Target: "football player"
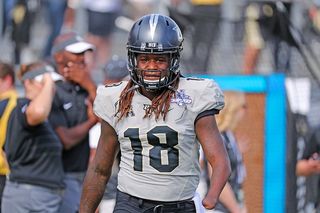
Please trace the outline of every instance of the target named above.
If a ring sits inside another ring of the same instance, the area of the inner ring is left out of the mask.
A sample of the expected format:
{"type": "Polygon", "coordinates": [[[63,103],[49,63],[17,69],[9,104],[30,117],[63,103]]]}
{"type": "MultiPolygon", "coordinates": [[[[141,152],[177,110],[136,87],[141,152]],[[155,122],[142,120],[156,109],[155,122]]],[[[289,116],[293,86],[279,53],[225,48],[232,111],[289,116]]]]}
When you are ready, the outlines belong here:
{"type": "Polygon", "coordinates": [[[201,144],[207,158],[213,169],[210,188],[202,203],[206,209],[214,208],[220,193],[230,175],[230,164],[214,116],[224,107],[224,97],[218,85],[213,80],[184,78],[180,75],[179,62],[183,39],[180,29],[172,19],[166,16],[157,14],[151,14],[143,17],[136,22],[131,29],[127,45],[128,53],[128,66],[130,74],[130,80],[111,85],[99,86],[94,104],[94,111],[102,120],[101,134],[95,158],[86,175],[81,200],[80,213],[94,212],[102,197],[106,183],[110,177],[113,161],[119,148],[121,153],[120,168],[118,176],[118,189],[114,213],[128,212],[132,213],[153,212],[196,212],[195,204],[192,199],[198,186],[200,173],[199,160],[199,148],[201,144]]]}

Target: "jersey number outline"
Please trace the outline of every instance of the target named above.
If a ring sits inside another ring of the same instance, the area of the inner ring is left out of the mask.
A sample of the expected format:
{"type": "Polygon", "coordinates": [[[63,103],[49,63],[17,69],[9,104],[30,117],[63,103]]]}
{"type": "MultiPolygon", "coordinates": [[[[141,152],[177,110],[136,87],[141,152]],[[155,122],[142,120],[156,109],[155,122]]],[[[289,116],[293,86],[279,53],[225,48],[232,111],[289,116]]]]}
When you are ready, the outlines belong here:
{"type": "MultiPolygon", "coordinates": [[[[149,156],[150,162],[149,162],[152,167],[160,172],[170,172],[174,170],[179,164],[179,150],[175,147],[178,143],[178,133],[174,130],[167,126],[156,126],[147,132],[147,143],[153,146],[149,151],[149,156]],[[167,154],[168,160],[165,165],[161,163],[161,159],[162,151],[165,151],[167,154]],[[160,139],[156,134],[165,134],[166,141],[160,139]]],[[[124,133],[124,137],[128,137],[131,142],[131,146],[133,150],[134,158],[134,171],[142,171],[143,160],[142,153],[142,149],[143,149],[139,133],[139,128],[128,128],[124,133]]]]}

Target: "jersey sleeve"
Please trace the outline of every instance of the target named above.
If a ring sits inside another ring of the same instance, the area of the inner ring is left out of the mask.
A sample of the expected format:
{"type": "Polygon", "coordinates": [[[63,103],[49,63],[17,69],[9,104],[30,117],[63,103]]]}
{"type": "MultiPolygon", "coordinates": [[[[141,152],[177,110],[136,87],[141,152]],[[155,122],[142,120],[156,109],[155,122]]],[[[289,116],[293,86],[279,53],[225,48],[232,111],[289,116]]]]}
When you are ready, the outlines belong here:
{"type": "Polygon", "coordinates": [[[96,97],[94,101],[93,110],[94,108],[94,113],[100,118],[107,122],[114,127],[116,109],[116,105],[112,98],[113,91],[109,88],[104,86],[99,86],[97,89],[97,93],[96,97]]]}
{"type": "Polygon", "coordinates": [[[214,114],[218,114],[220,110],[224,107],[224,96],[222,91],[216,82],[212,80],[207,80],[207,79],[200,83],[203,84],[198,88],[203,88],[199,91],[199,95],[196,95],[195,98],[196,101],[194,105],[194,108],[198,115],[214,114]]]}

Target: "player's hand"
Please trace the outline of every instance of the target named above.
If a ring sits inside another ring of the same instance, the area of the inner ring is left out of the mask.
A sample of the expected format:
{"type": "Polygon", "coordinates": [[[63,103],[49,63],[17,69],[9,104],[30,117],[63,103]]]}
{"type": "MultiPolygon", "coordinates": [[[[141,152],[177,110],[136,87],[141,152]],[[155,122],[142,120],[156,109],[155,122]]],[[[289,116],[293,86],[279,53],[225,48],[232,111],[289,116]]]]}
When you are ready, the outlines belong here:
{"type": "Polygon", "coordinates": [[[212,197],[208,195],[206,195],[206,197],[202,200],[202,204],[205,208],[210,210],[214,208],[217,202],[217,199],[212,197]]]}

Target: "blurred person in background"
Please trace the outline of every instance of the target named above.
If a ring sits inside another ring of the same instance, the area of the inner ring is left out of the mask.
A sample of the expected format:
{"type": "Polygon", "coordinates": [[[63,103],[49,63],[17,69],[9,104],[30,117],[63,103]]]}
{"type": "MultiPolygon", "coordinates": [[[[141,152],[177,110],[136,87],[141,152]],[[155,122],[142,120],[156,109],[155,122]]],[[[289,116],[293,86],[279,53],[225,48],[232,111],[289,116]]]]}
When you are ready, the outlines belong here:
{"type": "Polygon", "coordinates": [[[129,72],[127,66],[127,60],[124,59],[117,55],[113,55],[109,61],[106,64],[103,70],[104,72],[104,83],[106,84],[110,84],[117,83],[124,80],[128,80],[129,74],[129,72]]]}
{"type": "MultiPolygon", "coordinates": [[[[8,64],[9,63],[0,62],[0,206],[1,206],[1,202],[3,190],[5,185],[6,177],[9,173],[9,168],[4,150],[4,146],[6,137],[8,122],[10,118],[12,111],[16,105],[17,100],[18,96],[17,92],[15,88],[15,73],[12,65],[8,64]]],[[[0,211],[1,213],[1,207],[0,211]]]]}
{"type": "MultiPolygon", "coordinates": [[[[111,59],[108,61],[103,70],[104,72],[104,84],[109,86],[120,82],[127,79],[129,76],[129,72],[127,68],[127,61],[121,58],[117,55],[113,55],[111,59]]],[[[108,213],[113,211],[115,205],[117,186],[117,176],[119,168],[120,157],[120,153],[118,153],[112,167],[112,173],[107,185],[106,184],[106,189],[104,193],[103,198],[99,206],[99,213],[108,213]]],[[[90,138],[91,156],[91,160],[94,157],[99,140],[100,134],[101,124],[97,123],[90,131],[90,138]]]]}
{"type": "Polygon", "coordinates": [[[1,33],[4,34],[8,28],[12,27],[11,18],[11,13],[14,6],[16,0],[2,0],[1,2],[2,6],[2,10],[3,24],[1,33]]]}
{"type": "Polygon", "coordinates": [[[12,11],[10,11],[10,18],[12,27],[11,36],[11,40],[13,41],[14,47],[14,63],[18,65],[19,63],[20,65],[22,51],[29,45],[30,41],[31,31],[31,27],[33,19],[32,18],[31,11],[28,6],[27,0],[16,0],[12,9],[12,11]]]}
{"type": "Polygon", "coordinates": [[[64,15],[67,5],[67,0],[44,0],[43,3],[46,9],[47,19],[50,28],[49,29],[49,36],[44,47],[43,53],[42,53],[44,58],[46,58],[50,56],[51,55],[51,51],[54,39],[60,34],[60,31],[63,25],[64,19],[64,15]]]}
{"type": "MultiPolygon", "coordinates": [[[[267,1],[251,0],[246,10],[246,17],[245,30],[246,36],[244,54],[243,74],[252,74],[256,73],[257,64],[262,50],[267,44],[271,45],[272,53],[273,65],[272,69],[276,72],[288,72],[290,68],[290,46],[296,46],[296,42],[290,31],[290,26],[292,15],[293,4],[292,0],[283,0],[276,2],[271,0],[267,1]]],[[[299,2],[295,3],[299,5],[299,2]]],[[[300,25],[295,27],[301,27],[300,25]]]]}
{"type": "Polygon", "coordinates": [[[209,69],[211,54],[213,50],[214,41],[216,41],[218,37],[219,27],[221,19],[221,7],[224,0],[191,0],[192,6],[191,14],[190,14],[194,30],[192,34],[192,47],[191,49],[192,53],[190,59],[193,66],[192,71],[198,73],[208,73],[209,69]]]}
{"type": "Polygon", "coordinates": [[[83,179],[88,166],[90,153],[89,140],[89,130],[96,124],[97,119],[92,110],[92,103],[96,94],[96,86],[90,75],[86,61],[86,52],[94,49],[93,45],[84,41],[80,36],[73,32],[66,32],[59,35],[55,40],[52,51],[57,73],[61,75],[63,79],[56,82],[56,94],[49,120],[55,131],[59,137],[64,149],[62,157],[65,174],[64,182],[66,186],[60,213],[73,213],[78,212],[83,179]]]}
{"type": "Polygon", "coordinates": [[[161,1],[155,0],[126,0],[126,6],[128,7],[126,12],[133,21],[135,21],[138,19],[142,16],[152,13],[158,12],[159,6],[160,3],[161,5],[161,1]]]}
{"type": "MultiPolygon", "coordinates": [[[[217,115],[217,124],[220,131],[230,160],[231,168],[231,174],[229,178],[227,183],[223,189],[220,195],[219,200],[214,210],[209,212],[222,213],[226,213],[230,212],[235,213],[245,213],[247,212],[244,200],[244,196],[242,186],[246,176],[246,171],[242,156],[242,152],[244,151],[240,149],[243,147],[240,141],[238,141],[235,135],[235,130],[242,120],[245,114],[246,110],[246,105],[245,94],[241,92],[233,91],[224,91],[225,101],[225,106],[223,110],[217,115]]],[[[211,172],[211,168],[209,166],[209,176],[211,172]]]]}
{"type": "Polygon", "coordinates": [[[207,73],[209,70],[214,43],[218,38],[218,36],[220,25],[223,0],[192,0],[188,1],[180,0],[170,0],[167,5],[169,14],[177,23],[185,35],[190,37],[190,41],[185,46],[186,52],[184,55],[182,62],[188,73],[207,73]]]}
{"type": "Polygon", "coordinates": [[[21,65],[19,75],[25,90],[25,97],[17,99],[17,104],[11,115],[8,126],[5,148],[10,169],[10,173],[4,189],[2,201],[2,210],[5,213],[18,212],[46,212],[55,213],[59,210],[61,203],[64,184],[63,183],[64,175],[62,161],[62,144],[48,121],[48,117],[51,110],[52,103],[55,92],[55,86],[52,78],[46,65],[40,62],[26,65],[21,65]]]}
{"type": "Polygon", "coordinates": [[[320,1],[318,0],[313,0],[313,4],[310,7],[308,11],[308,14],[312,23],[313,29],[318,35],[320,32],[320,1]]]}
{"type": "Polygon", "coordinates": [[[109,60],[110,55],[112,47],[112,34],[115,29],[115,19],[119,16],[122,6],[122,0],[116,0],[118,1],[110,0],[83,0],[84,7],[87,11],[88,23],[88,33],[86,37],[86,40],[94,45],[96,49],[93,53],[93,67],[90,69],[102,69],[107,60],[109,60]]]}
{"type": "Polygon", "coordinates": [[[313,185],[309,188],[312,190],[310,199],[314,208],[315,212],[320,212],[320,127],[319,127],[315,129],[314,129],[311,134],[308,141],[306,142],[306,146],[303,153],[302,159],[298,160],[296,167],[296,174],[299,176],[312,177],[313,179],[311,180],[313,185]]]}
{"type": "Polygon", "coordinates": [[[76,13],[79,8],[81,5],[81,0],[65,0],[67,1],[67,5],[64,16],[63,28],[67,30],[74,30],[75,28],[76,17],[76,13]]]}

